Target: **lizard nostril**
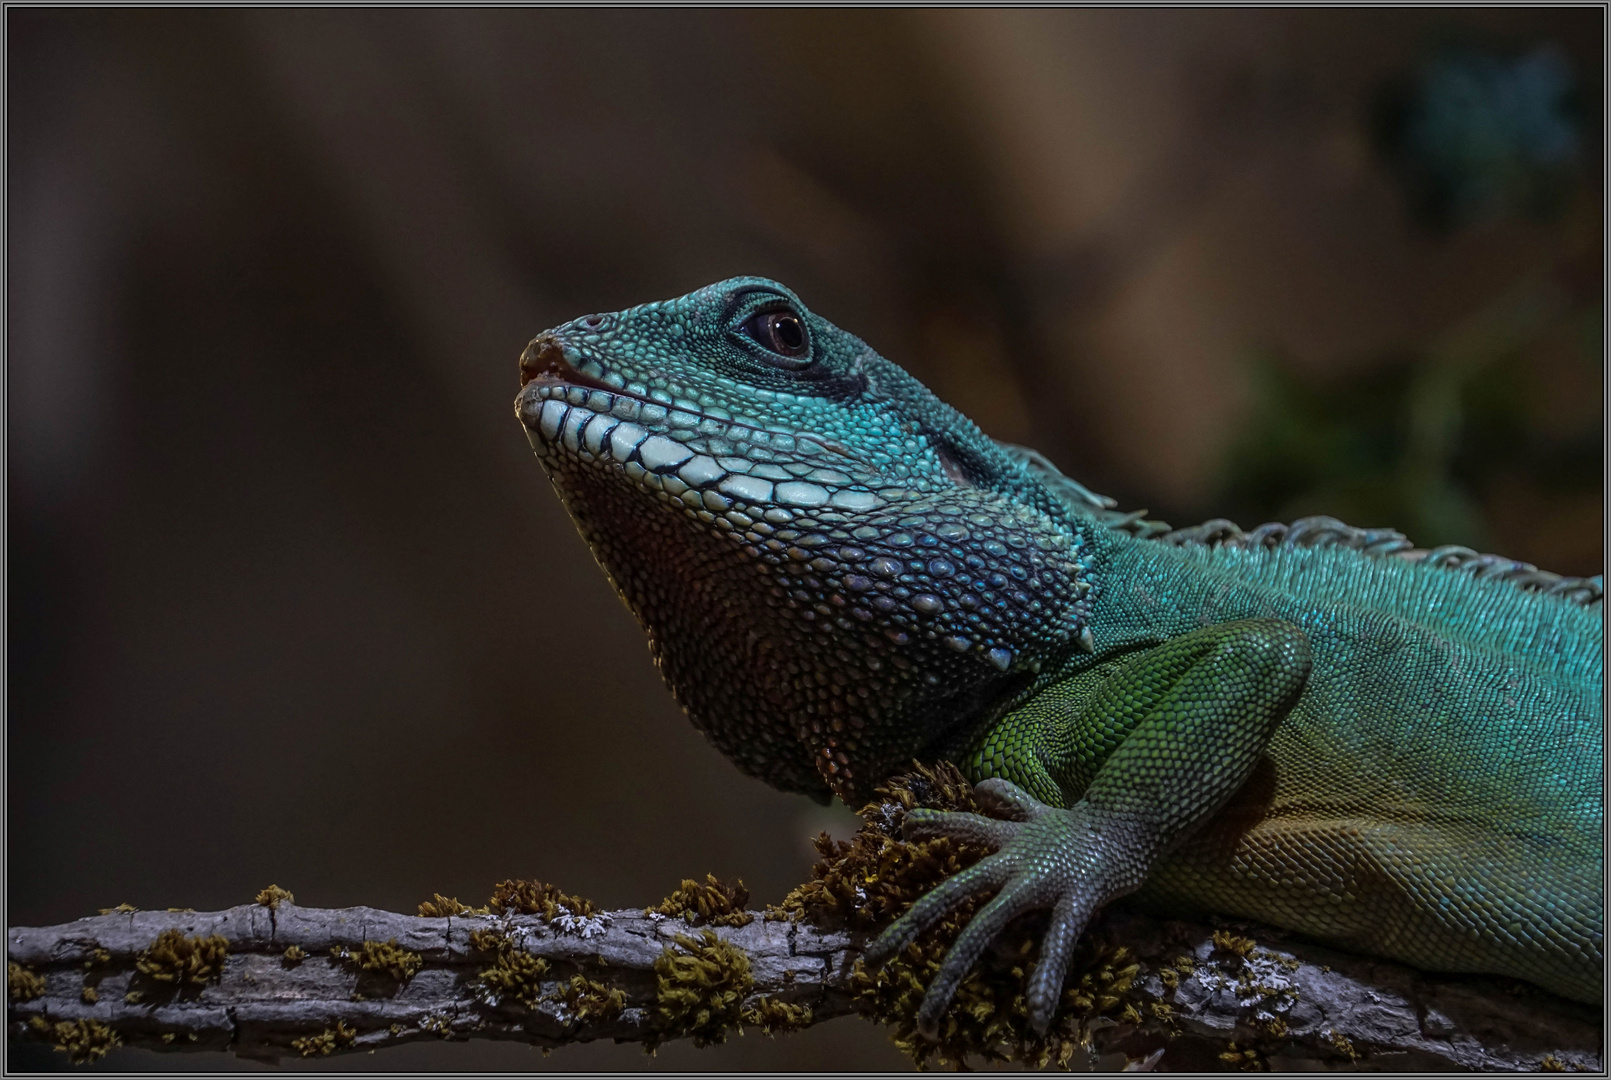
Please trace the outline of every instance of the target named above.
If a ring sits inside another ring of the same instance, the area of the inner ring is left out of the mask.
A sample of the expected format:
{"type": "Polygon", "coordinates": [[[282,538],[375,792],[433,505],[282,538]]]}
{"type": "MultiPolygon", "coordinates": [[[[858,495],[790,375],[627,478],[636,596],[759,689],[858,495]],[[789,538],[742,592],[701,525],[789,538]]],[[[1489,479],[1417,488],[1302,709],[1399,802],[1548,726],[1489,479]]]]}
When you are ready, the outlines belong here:
{"type": "Polygon", "coordinates": [[[605,316],[596,314],[584,317],[581,321],[584,327],[595,330],[603,326],[605,322],[605,316]]]}
{"type": "Polygon", "coordinates": [[[521,375],[521,383],[523,387],[542,374],[560,372],[564,366],[563,352],[556,340],[550,334],[543,334],[532,340],[522,352],[519,363],[521,375]]]}

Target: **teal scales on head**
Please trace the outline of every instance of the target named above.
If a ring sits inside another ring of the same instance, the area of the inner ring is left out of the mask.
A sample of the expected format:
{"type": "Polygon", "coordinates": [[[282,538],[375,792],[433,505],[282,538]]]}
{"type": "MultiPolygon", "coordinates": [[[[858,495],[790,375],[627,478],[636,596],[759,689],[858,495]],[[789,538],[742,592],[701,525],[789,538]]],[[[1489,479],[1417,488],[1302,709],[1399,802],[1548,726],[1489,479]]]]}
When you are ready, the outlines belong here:
{"type": "Polygon", "coordinates": [[[965,929],[928,992],[921,1019],[931,1026],[968,970],[1010,918],[1034,908],[1053,911],[1028,999],[1037,1028],[1049,1026],[1073,946],[1096,909],[1127,892],[1166,909],[1249,917],[1434,971],[1512,975],[1581,1001],[1603,997],[1602,578],[1566,578],[1460,548],[1417,551],[1399,533],[1316,518],[1244,532],[1224,520],[1180,530],[1118,512],[1030,450],[998,443],[860,340],[810,313],[786,287],[740,277],[670,301],[576,320],[536,337],[523,354],[517,411],[541,463],[598,559],[646,630],[660,672],[695,725],[743,770],[784,790],[854,800],[912,758],[948,758],[1020,811],[1021,822],[918,810],[908,832],[974,838],[997,851],[927,894],[869,948],[870,960],[889,956],[971,894],[997,893],[965,929]]]}

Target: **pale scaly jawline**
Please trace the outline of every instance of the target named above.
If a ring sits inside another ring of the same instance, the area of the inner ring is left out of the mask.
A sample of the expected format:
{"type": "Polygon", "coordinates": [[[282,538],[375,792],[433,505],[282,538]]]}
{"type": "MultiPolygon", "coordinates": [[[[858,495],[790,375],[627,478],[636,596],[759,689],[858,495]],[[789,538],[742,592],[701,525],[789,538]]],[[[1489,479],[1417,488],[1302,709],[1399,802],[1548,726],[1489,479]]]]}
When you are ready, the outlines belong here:
{"type": "Polygon", "coordinates": [[[639,486],[681,500],[688,508],[722,515],[734,510],[779,524],[793,519],[794,510],[830,508],[854,513],[877,509],[887,501],[866,482],[874,479],[798,458],[803,453],[844,458],[814,436],[762,428],[643,398],[624,390],[601,388],[602,379],[587,376],[588,386],[559,373],[545,373],[528,381],[517,399],[517,411],[539,458],[562,452],[586,464],[618,468],[639,486]]]}

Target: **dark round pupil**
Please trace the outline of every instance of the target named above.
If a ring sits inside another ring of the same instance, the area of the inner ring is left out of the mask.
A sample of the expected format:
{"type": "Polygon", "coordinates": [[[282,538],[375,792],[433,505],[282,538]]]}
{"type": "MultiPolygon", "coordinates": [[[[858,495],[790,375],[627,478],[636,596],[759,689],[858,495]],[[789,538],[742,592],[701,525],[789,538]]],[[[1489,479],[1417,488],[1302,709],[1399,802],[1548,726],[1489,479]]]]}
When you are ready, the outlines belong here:
{"type": "Polygon", "coordinates": [[[774,337],[781,347],[779,351],[788,354],[798,353],[805,347],[806,340],[803,326],[795,316],[788,314],[775,315],[771,320],[774,337]]]}

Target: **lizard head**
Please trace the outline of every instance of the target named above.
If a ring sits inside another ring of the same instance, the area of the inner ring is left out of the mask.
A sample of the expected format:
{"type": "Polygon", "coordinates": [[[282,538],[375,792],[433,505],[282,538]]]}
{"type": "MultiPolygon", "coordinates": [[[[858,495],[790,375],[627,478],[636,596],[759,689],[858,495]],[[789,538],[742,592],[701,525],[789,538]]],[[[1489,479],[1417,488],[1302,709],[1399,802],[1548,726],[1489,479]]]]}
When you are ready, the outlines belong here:
{"type": "Polygon", "coordinates": [[[517,412],[541,463],[601,564],[646,630],[660,672],[697,727],[744,770],[786,790],[858,798],[896,766],[952,737],[1026,686],[1045,659],[1065,652],[1081,630],[1086,600],[1081,534],[1057,500],[1015,459],[901,368],[809,310],[785,287],[761,278],[736,278],[669,301],[574,320],[535,337],[522,354],[517,412]]]}

